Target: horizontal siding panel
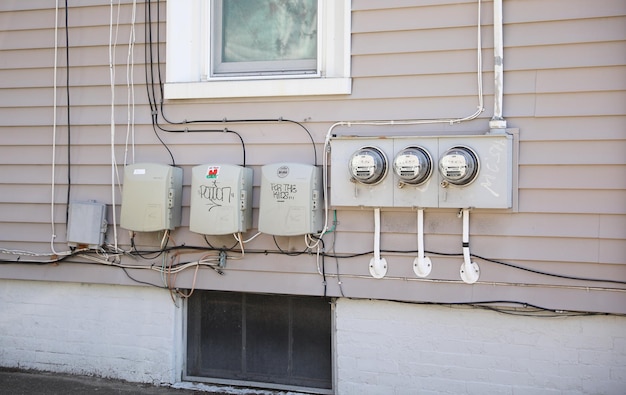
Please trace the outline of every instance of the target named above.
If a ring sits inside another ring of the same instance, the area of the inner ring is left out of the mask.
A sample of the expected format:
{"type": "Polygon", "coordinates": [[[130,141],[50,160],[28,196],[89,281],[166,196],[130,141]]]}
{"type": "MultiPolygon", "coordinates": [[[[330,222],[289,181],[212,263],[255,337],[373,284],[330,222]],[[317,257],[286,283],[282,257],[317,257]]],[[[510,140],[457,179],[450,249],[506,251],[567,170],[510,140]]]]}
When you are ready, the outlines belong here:
{"type": "Polygon", "coordinates": [[[536,92],[541,93],[584,92],[603,91],[626,91],[626,65],[619,67],[586,68],[559,70],[546,70],[538,71],[536,75],[537,80],[536,85],[536,92]]]}
{"type": "Polygon", "coordinates": [[[520,139],[525,142],[572,141],[592,141],[615,140],[626,140],[626,116],[605,116],[601,117],[564,117],[542,118],[515,118],[515,125],[520,128],[520,139]]]}
{"type": "Polygon", "coordinates": [[[623,104],[626,103],[626,91],[620,91],[616,92],[588,93],[544,94],[536,95],[536,111],[535,115],[539,117],[554,116],[581,116],[624,115],[624,109],[623,104]]]}
{"type": "Polygon", "coordinates": [[[474,4],[477,0],[455,0],[454,2],[448,1],[447,3],[441,0],[395,0],[391,2],[382,2],[378,0],[360,0],[352,2],[352,11],[371,10],[412,7],[423,6],[445,6],[451,4],[469,3],[474,4]]]}
{"type": "MultiPolygon", "coordinates": [[[[604,262],[609,263],[622,265],[626,264],[626,241],[622,239],[623,240],[599,240],[599,258],[600,262],[604,262]]],[[[626,227],[626,223],[624,223],[624,227],[626,227]]]]}
{"type": "Polygon", "coordinates": [[[464,26],[475,26],[477,23],[477,3],[469,4],[462,4],[441,4],[433,6],[416,6],[397,9],[388,8],[371,11],[362,11],[354,12],[352,16],[352,33],[414,30],[419,29],[437,29],[464,26]]]}
{"type": "MultiPolygon", "coordinates": [[[[46,7],[35,9],[34,8],[18,10],[21,8],[11,6],[10,9],[0,9],[8,12],[0,12],[0,25],[7,30],[21,30],[54,29],[55,25],[55,12],[54,3],[48,3],[46,7]]],[[[100,2],[93,2],[87,6],[81,2],[81,6],[71,6],[68,13],[69,22],[70,26],[75,27],[83,26],[86,27],[103,25],[108,26],[110,22],[111,8],[109,4],[100,2]]],[[[123,1],[120,8],[120,23],[129,22],[132,10],[132,2],[123,1]]],[[[60,30],[65,28],[65,6],[60,4],[59,6],[58,21],[60,30]]],[[[138,21],[143,19],[143,4],[137,6],[138,21]]],[[[117,18],[118,7],[116,3],[113,8],[113,17],[117,18]]],[[[108,43],[108,33],[105,37],[108,43]]],[[[162,2],[164,8],[166,2],[162,2]]],[[[154,8],[156,17],[156,5],[154,8]]]]}
{"type": "Polygon", "coordinates": [[[626,150],[626,140],[616,140],[614,141],[606,140],[604,141],[593,141],[533,142],[524,142],[520,143],[520,165],[604,165],[621,165],[626,164],[626,158],[623,154],[626,150]]]}
{"type": "MultiPolygon", "coordinates": [[[[455,74],[431,76],[411,76],[376,78],[360,78],[354,80],[351,98],[355,100],[366,99],[376,99],[393,97],[397,99],[406,97],[413,98],[445,97],[454,95],[463,96],[478,95],[477,78],[475,71],[462,74],[455,74]]],[[[7,94],[0,98],[0,106],[4,108],[33,106],[38,107],[43,107],[52,103],[53,99],[53,89],[32,88],[6,89],[7,94]]],[[[71,87],[70,96],[72,104],[76,106],[93,106],[106,103],[106,100],[111,100],[111,89],[109,85],[95,86],[71,87]]],[[[115,91],[116,105],[121,106],[128,103],[128,93],[125,85],[118,85],[115,91]]],[[[57,90],[58,104],[66,104],[65,87],[57,90]]],[[[119,107],[120,115],[126,115],[126,111],[119,107]]],[[[470,71],[474,66],[468,64],[466,68],[470,71]]],[[[144,115],[138,112],[137,116],[144,115]]],[[[265,107],[265,113],[269,112],[265,107]]],[[[144,112],[148,112],[147,107],[144,112]]]]}
{"type": "MultiPolygon", "coordinates": [[[[626,215],[613,215],[615,216],[601,215],[600,218],[599,237],[609,239],[624,239],[620,241],[623,243],[626,238],[626,215]]],[[[626,255],[622,256],[626,258],[626,255]]]]}
{"type": "MultiPolygon", "coordinates": [[[[465,27],[467,28],[455,28],[436,30],[430,30],[372,33],[366,33],[352,34],[352,45],[351,52],[353,56],[377,54],[409,53],[440,52],[454,50],[474,49],[477,47],[476,28],[465,27]]],[[[488,45],[485,41],[484,45],[488,45]]]]}
{"type": "Polygon", "coordinates": [[[626,190],[626,165],[615,166],[581,165],[560,165],[556,166],[525,166],[520,169],[519,176],[519,187],[525,189],[539,189],[543,188],[550,189],[618,189],[626,190]]]}
{"type": "MultiPolygon", "coordinates": [[[[13,225],[9,223],[27,223],[31,222],[36,223],[49,223],[51,219],[51,204],[38,204],[18,203],[20,202],[8,204],[6,203],[0,203],[0,222],[2,226],[6,226],[9,228],[13,225]]],[[[58,223],[65,223],[66,208],[64,204],[55,204],[54,211],[54,220],[58,223]]]]}
{"type": "MultiPolygon", "coordinates": [[[[276,121],[278,122],[239,124],[235,123],[226,125],[222,123],[187,125],[189,130],[206,129],[221,130],[217,132],[184,132],[184,125],[171,125],[163,124],[159,126],[178,132],[159,132],[165,143],[203,144],[211,146],[222,144],[240,144],[239,138],[233,133],[227,133],[223,132],[225,125],[229,131],[238,132],[246,144],[266,143],[270,139],[279,137],[281,144],[304,144],[309,143],[310,139],[305,129],[293,123],[276,121]]],[[[0,142],[7,145],[32,146],[42,145],[42,142],[52,144],[52,126],[25,126],[23,127],[0,127],[0,142]]],[[[111,146],[111,126],[105,124],[83,127],[72,122],[72,131],[71,142],[72,146],[78,149],[83,146],[92,145],[102,145],[111,146]]],[[[137,124],[135,128],[134,143],[138,146],[158,143],[151,125],[137,124]]],[[[330,124],[316,124],[304,123],[317,142],[323,142],[325,135],[330,124]]],[[[122,153],[126,138],[127,129],[126,124],[117,124],[115,134],[115,143],[122,153]]],[[[57,145],[63,145],[67,143],[66,126],[62,124],[57,126],[57,145]]],[[[57,120],[61,123],[66,122],[64,113],[60,113],[57,120]]],[[[175,111],[170,111],[168,118],[174,121],[178,118],[171,118],[175,111]]],[[[72,115],[81,111],[77,108],[72,108],[72,115]]],[[[137,113],[145,109],[136,107],[137,113]]],[[[146,105],[145,110],[149,111],[146,105]]]]}
{"type": "MultiPolygon", "coordinates": [[[[13,50],[9,49],[1,51],[2,55],[0,69],[25,69],[33,68],[37,69],[47,65],[50,69],[51,76],[54,65],[54,42],[49,46],[38,49],[17,49],[13,50]]],[[[109,53],[108,42],[103,42],[100,46],[76,47],[70,41],[70,67],[94,67],[104,75],[109,75],[109,53]]],[[[126,84],[126,71],[119,73],[120,68],[125,68],[127,63],[128,47],[125,43],[119,43],[114,52],[114,64],[118,70],[117,77],[120,84],[126,84]]],[[[134,63],[137,70],[143,75],[143,63],[145,46],[136,43],[134,51],[134,63]]],[[[63,46],[59,45],[57,64],[59,76],[59,81],[65,81],[65,72],[64,68],[66,65],[65,50],[63,46]]],[[[165,47],[162,43],[161,50],[161,59],[165,60],[165,47]]],[[[154,48],[154,63],[157,59],[156,48],[154,48]]]]}
{"type": "MultiPolygon", "coordinates": [[[[470,222],[470,229],[471,235],[483,236],[524,237],[536,237],[587,238],[594,239],[598,238],[615,239],[626,238],[626,215],[609,215],[581,214],[577,215],[545,213],[538,214],[532,213],[493,213],[477,210],[472,212],[470,222]]],[[[462,220],[457,215],[457,211],[450,211],[439,209],[427,209],[424,213],[424,231],[427,236],[432,235],[460,237],[462,230],[462,220]]],[[[337,232],[372,234],[373,230],[373,210],[364,209],[359,211],[345,210],[338,211],[337,232]]],[[[416,237],[416,211],[408,211],[392,212],[383,210],[381,214],[381,231],[395,233],[407,233],[416,237]]]]}
{"type": "MultiPolygon", "coordinates": [[[[519,237],[481,236],[470,233],[470,239],[471,253],[491,259],[508,260],[573,262],[584,263],[599,263],[599,240],[580,238],[574,242],[569,238],[547,237],[519,237]]],[[[432,235],[426,234],[425,239],[425,249],[430,254],[458,254],[459,265],[462,261],[462,249],[461,236],[452,236],[432,235]]],[[[416,237],[403,234],[381,234],[381,255],[389,255],[389,251],[417,251],[416,237]]],[[[345,235],[341,245],[338,238],[337,253],[373,252],[373,234],[350,234],[350,244],[360,246],[359,248],[346,248],[345,235]]],[[[410,255],[415,256],[416,252],[410,255]]]]}
{"type": "Polygon", "coordinates": [[[385,54],[363,55],[353,57],[352,62],[352,78],[412,75],[427,75],[444,74],[465,73],[476,70],[476,50],[455,50],[439,52],[385,54]]]}
{"type": "MultiPolygon", "coordinates": [[[[15,242],[42,242],[51,241],[52,237],[52,230],[49,215],[47,221],[43,220],[39,223],[5,223],[0,226],[0,238],[3,242],[3,247],[7,245],[13,246],[15,242]]],[[[64,223],[57,223],[55,227],[55,232],[60,242],[65,242],[66,228],[64,223]]],[[[44,250],[41,252],[49,251],[49,246],[44,250]]]]}
{"type": "Polygon", "coordinates": [[[507,44],[504,61],[505,71],[515,70],[556,69],[563,68],[567,69],[581,67],[623,66],[626,62],[626,41],[571,44],[521,47],[512,47],[507,44]]]}
{"type": "Polygon", "coordinates": [[[504,20],[508,23],[512,24],[521,22],[532,21],[538,22],[543,21],[568,20],[586,18],[592,18],[609,17],[617,15],[626,15],[626,3],[620,0],[596,0],[591,2],[587,0],[568,0],[565,8],[561,0],[508,0],[503,5],[504,20]]]}
{"type": "Polygon", "coordinates": [[[526,24],[522,23],[518,24],[506,24],[505,36],[506,46],[514,47],[527,46],[536,46],[600,42],[621,41],[626,39],[626,32],[623,27],[626,22],[626,16],[618,16],[614,17],[609,17],[590,19],[583,19],[526,24]]]}
{"type": "Polygon", "coordinates": [[[354,81],[353,87],[355,91],[352,97],[355,99],[380,99],[390,97],[400,98],[407,97],[413,97],[426,98],[434,97],[467,96],[478,95],[477,76],[467,73],[465,74],[454,74],[431,76],[412,76],[358,79],[354,81]]]}
{"type": "Polygon", "coordinates": [[[575,214],[579,213],[616,214],[621,215],[626,214],[626,191],[622,190],[613,191],[609,190],[554,190],[524,189],[519,191],[519,210],[523,212],[545,213],[570,213],[575,214]]]}

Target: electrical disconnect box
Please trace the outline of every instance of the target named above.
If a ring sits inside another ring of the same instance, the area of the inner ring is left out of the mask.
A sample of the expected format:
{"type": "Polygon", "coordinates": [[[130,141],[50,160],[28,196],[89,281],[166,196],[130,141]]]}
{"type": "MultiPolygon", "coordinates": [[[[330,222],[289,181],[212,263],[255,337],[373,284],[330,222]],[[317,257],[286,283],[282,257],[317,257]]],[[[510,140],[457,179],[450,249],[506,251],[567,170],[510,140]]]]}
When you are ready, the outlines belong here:
{"type": "Polygon", "coordinates": [[[76,248],[82,248],[97,249],[103,245],[107,228],[106,213],[106,205],[92,200],[85,202],[70,202],[68,215],[67,238],[68,246],[76,248]]]}
{"type": "Polygon", "coordinates": [[[321,232],[323,225],[323,201],[321,169],[311,165],[291,163],[279,163],[262,166],[262,172],[258,230],[264,233],[281,236],[288,236],[301,235],[321,232]]]}
{"type": "Polygon", "coordinates": [[[235,165],[207,165],[195,166],[192,170],[190,220],[189,229],[193,232],[209,235],[222,235],[247,231],[251,227],[252,219],[252,189],[253,169],[235,165]]]}
{"type": "Polygon", "coordinates": [[[415,137],[411,136],[383,137],[338,136],[331,138],[331,184],[330,203],[334,206],[393,208],[407,207],[422,208],[512,208],[513,154],[513,135],[504,133],[460,136],[437,136],[415,137]]]}
{"type": "Polygon", "coordinates": [[[181,221],[182,181],[183,172],[181,168],[160,164],[145,163],[125,166],[120,224],[122,228],[140,232],[148,232],[164,230],[171,230],[180,225],[181,221]]]}

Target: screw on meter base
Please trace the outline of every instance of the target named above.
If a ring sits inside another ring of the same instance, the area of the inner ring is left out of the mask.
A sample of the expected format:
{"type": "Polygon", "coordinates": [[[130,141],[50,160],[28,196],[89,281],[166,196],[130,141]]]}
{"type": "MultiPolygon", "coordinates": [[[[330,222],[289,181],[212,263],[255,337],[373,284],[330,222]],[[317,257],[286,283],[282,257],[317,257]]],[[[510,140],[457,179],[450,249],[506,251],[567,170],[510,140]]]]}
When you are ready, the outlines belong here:
{"type": "Polygon", "coordinates": [[[457,186],[465,186],[470,184],[477,178],[479,171],[479,163],[478,156],[471,148],[464,146],[454,146],[443,153],[439,161],[439,170],[443,179],[442,184],[446,181],[446,186],[449,184],[457,186]]]}
{"type": "Polygon", "coordinates": [[[393,163],[394,172],[400,180],[400,186],[405,184],[409,185],[418,186],[423,184],[429,179],[432,174],[433,168],[433,163],[432,158],[428,151],[421,147],[415,146],[409,146],[400,151],[396,156],[393,163]]]}
{"type": "Polygon", "coordinates": [[[381,182],[387,174],[388,170],[388,160],[384,153],[379,149],[375,147],[362,147],[354,153],[352,155],[349,162],[349,170],[351,179],[355,182],[367,185],[375,185],[381,182]]]}

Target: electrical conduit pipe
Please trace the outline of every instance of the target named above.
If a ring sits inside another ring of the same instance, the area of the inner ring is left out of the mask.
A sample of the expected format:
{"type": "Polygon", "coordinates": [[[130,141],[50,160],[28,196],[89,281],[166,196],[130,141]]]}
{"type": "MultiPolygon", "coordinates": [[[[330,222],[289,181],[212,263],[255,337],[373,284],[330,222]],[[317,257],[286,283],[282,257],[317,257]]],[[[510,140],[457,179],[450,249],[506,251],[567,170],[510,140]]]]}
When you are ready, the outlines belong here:
{"type": "Polygon", "coordinates": [[[379,279],[384,277],[387,272],[387,263],[385,259],[380,257],[380,208],[374,208],[374,257],[370,260],[369,267],[370,274],[375,278],[379,279]]]}
{"type": "Polygon", "coordinates": [[[463,256],[464,260],[463,264],[461,265],[460,272],[461,279],[466,283],[471,284],[475,283],[478,279],[480,275],[480,270],[478,265],[471,261],[471,256],[469,248],[469,209],[462,209],[461,212],[463,224],[462,235],[463,256]]]}
{"type": "Polygon", "coordinates": [[[429,275],[432,269],[432,265],[431,261],[429,257],[425,257],[424,242],[424,238],[423,209],[417,209],[417,233],[418,255],[415,259],[413,265],[413,269],[416,275],[421,278],[426,277],[429,275]]]}

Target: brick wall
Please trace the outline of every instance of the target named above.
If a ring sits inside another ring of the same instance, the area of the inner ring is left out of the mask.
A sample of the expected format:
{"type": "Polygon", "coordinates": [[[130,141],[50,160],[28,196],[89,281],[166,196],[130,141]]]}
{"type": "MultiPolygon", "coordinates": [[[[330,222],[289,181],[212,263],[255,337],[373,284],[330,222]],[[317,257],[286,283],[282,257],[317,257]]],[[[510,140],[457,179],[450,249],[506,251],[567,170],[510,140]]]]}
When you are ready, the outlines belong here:
{"type": "Polygon", "coordinates": [[[112,377],[138,382],[171,383],[178,380],[175,367],[179,365],[177,347],[180,347],[180,309],[175,308],[167,291],[146,287],[140,287],[0,280],[0,366],[112,377]]]}
{"type": "Polygon", "coordinates": [[[339,299],[336,311],[336,339],[338,394],[405,394],[426,393],[477,394],[546,394],[581,393],[626,394],[626,317],[600,316],[545,318],[513,316],[489,311],[466,308],[454,308],[375,301],[339,299]]]}

